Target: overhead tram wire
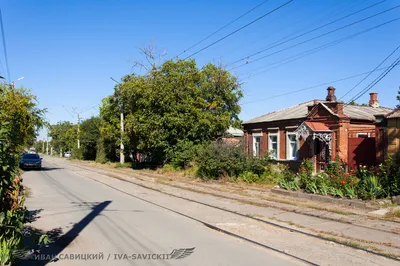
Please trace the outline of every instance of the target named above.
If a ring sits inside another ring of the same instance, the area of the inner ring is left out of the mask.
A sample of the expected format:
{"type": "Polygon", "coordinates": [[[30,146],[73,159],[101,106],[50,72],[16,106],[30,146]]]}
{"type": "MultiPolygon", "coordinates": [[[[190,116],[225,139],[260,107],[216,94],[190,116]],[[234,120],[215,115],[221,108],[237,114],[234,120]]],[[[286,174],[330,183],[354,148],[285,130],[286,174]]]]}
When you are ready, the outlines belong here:
{"type": "MultiPolygon", "coordinates": [[[[233,53],[244,50],[243,49],[243,47],[249,47],[249,45],[254,45],[254,44],[264,40],[265,40],[267,36],[269,38],[274,35],[278,33],[282,32],[283,29],[290,27],[290,25],[285,25],[285,26],[275,29],[270,33],[266,33],[266,36],[264,36],[253,41],[247,44],[247,43],[239,45],[238,47],[234,48],[233,53]]],[[[297,8],[296,6],[292,5],[292,7],[294,6],[295,8],[295,13],[302,13],[303,9],[304,7],[304,9],[308,8],[307,3],[306,1],[307,1],[311,2],[312,0],[305,0],[305,2],[295,2],[302,4],[302,8],[297,8]]],[[[311,17],[310,16],[306,16],[290,24],[294,25],[307,20],[311,17]]],[[[327,10],[331,9],[332,7],[336,7],[339,2],[335,2],[332,6],[317,11],[317,13],[322,13],[327,10]]],[[[290,13],[286,13],[274,19],[276,20],[285,18],[289,16],[294,16],[290,13]]],[[[314,24],[318,21],[312,21],[314,22],[310,25],[316,25],[314,24]]],[[[279,41],[273,42],[275,43],[281,41],[282,39],[277,40],[279,41]]],[[[221,46],[217,46],[217,48],[224,45],[224,44],[219,45],[221,46]]],[[[295,33],[291,35],[289,35],[289,37],[295,34],[297,34],[295,33]]],[[[317,20],[319,21],[323,18],[321,18],[317,20]]],[[[286,38],[288,37],[283,37],[286,38]]]]}
{"type": "Polygon", "coordinates": [[[267,57],[271,56],[298,46],[311,41],[322,37],[327,35],[338,31],[354,25],[362,22],[390,11],[396,8],[400,8],[400,4],[396,6],[391,8],[380,12],[375,14],[359,20],[343,26],[327,32],[312,38],[293,45],[282,49],[277,51],[258,58],[249,62],[247,62],[238,66],[231,68],[230,70],[236,69],[249,64],[252,63],[256,62],[267,57]]]}
{"type": "Polygon", "coordinates": [[[249,10],[233,20],[224,26],[215,31],[186,49],[178,55],[176,56],[178,57],[185,53],[196,46],[200,44],[206,40],[213,36],[217,33],[226,28],[243,17],[265,4],[265,3],[270,0],[266,0],[249,10]]]}
{"type": "Polygon", "coordinates": [[[228,64],[228,65],[232,65],[239,62],[246,60],[250,59],[249,58],[262,53],[273,48],[306,35],[313,32],[330,25],[347,18],[366,10],[382,3],[386,1],[387,0],[383,0],[379,2],[366,7],[356,11],[352,13],[324,24],[324,25],[320,26],[301,34],[299,34],[291,38],[288,38],[293,35],[295,34],[290,34],[272,43],[268,46],[257,52],[250,54],[247,55],[233,62],[228,64]]]}
{"type": "MultiPolygon", "coordinates": [[[[293,94],[304,91],[319,87],[326,85],[331,85],[329,84],[335,83],[346,80],[358,77],[372,72],[374,71],[370,71],[362,73],[361,73],[351,76],[323,83],[309,87],[292,91],[290,91],[286,93],[276,95],[269,97],[261,98],[253,101],[245,102],[238,105],[244,106],[242,105],[250,104],[258,102],[276,98],[288,95],[293,94]]],[[[391,67],[389,66],[390,67],[385,67],[374,70],[376,71],[385,70],[391,67]]]]}
{"type": "Polygon", "coordinates": [[[353,38],[378,28],[396,21],[400,19],[400,17],[399,17],[392,20],[386,22],[367,29],[353,34],[348,36],[317,47],[311,49],[300,53],[275,62],[273,63],[268,64],[256,69],[254,69],[250,72],[251,75],[247,78],[245,80],[264,73],[278,67],[289,63],[305,57],[312,54],[340,43],[353,38]],[[263,69],[269,66],[275,65],[278,64],[277,66],[271,67],[258,73],[252,74],[251,73],[252,72],[263,69]]]}
{"type": "Polygon", "coordinates": [[[388,74],[397,66],[400,64],[400,55],[389,67],[388,69],[387,69],[382,73],[373,81],[365,88],[361,91],[349,101],[346,103],[348,104],[353,101],[355,101],[357,100],[370,90],[377,84],[388,74]]]}
{"type": "Polygon", "coordinates": [[[388,59],[400,48],[400,45],[392,51],[387,57],[368,74],[362,79],[354,86],[342,96],[338,99],[340,100],[342,99],[356,88],[364,81],[377,69],[381,67],[387,60],[388,59]]]}
{"type": "Polygon", "coordinates": [[[183,59],[185,60],[203,51],[216,44],[232,35],[249,26],[260,20],[265,17],[284,7],[285,6],[294,1],[295,0],[290,0],[288,1],[276,8],[270,11],[254,20],[241,27],[219,39],[210,44],[195,52],[183,59]]]}
{"type": "Polygon", "coordinates": [[[2,39],[4,52],[6,68],[7,69],[8,81],[11,82],[10,69],[9,71],[8,57],[6,45],[5,35],[4,31],[4,27],[3,22],[1,8],[0,9],[0,21],[1,25],[2,39]]]}

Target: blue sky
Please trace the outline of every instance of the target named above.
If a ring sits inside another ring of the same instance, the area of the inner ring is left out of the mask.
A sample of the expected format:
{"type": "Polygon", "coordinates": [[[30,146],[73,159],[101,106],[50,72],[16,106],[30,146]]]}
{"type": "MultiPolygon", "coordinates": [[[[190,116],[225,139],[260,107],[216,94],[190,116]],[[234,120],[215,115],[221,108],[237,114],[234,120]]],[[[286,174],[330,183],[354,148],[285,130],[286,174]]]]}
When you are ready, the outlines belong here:
{"type": "MultiPolygon", "coordinates": [[[[1,1],[11,80],[24,79],[16,82],[16,86],[25,86],[38,96],[41,107],[48,109],[47,119],[52,123],[62,120],[75,121],[63,107],[71,111],[73,107],[83,112],[81,117],[86,118],[97,113],[101,99],[112,93],[114,84],[110,77],[117,79],[138,69],[132,69],[133,61],[141,58],[138,48],[153,43],[166,59],[176,56],[195,43],[257,5],[264,0],[176,1],[135,1],[131,0],[99,1],[90,0],[78,1],[25,0],[21,1],[1,1]]],[[[287,36],[295,36],[381,1],[363,0],[296,0],[291,3],[211,47],[194,56],[199,66],[211,62],[224,65],[239,77],[243,83],[244,99],[240,118],[246,120],[262,114],[313,99],[324,99],[326,94],[326,85],[276,98],[270,97],[369,71],[373,69],[400,44],[400,19],[358,36],[276,68],[268,70],[268,65],[400,17],[400,7],[362,22],[273,55],[268,55],[400,4],[398,0],[388,0],[355,15],[273,48],[257,56],[248,58],[248,65],[238,67],[245,60],[235,64],[229,64],[256,52],[287,36]],[[254,62],[260,56],[267,56],[254,62]],[[260,67],[267,71],[260,73],[260,67]]],[[[182,59],[286,2],[282,0],[269,0],[258,8],[181,56],[182,59]]],[[[381,106],[395,107],[400,70],[398,66],[371,90],[378,92],[381,106]]],[[[337,96],[341,96],[361,80],[363,76],[331,84],[336,88],[337,96]]],[[[381,72],[375,72],[344,99],[346,101],[368,85],[381,72]]],[[[400,49],[382,65],[389,66],[400,54],[400,49]]],[[[0,59],[3,65],[0,71],[6,77],[4,53],[0,52],[0,59]]],[[[367,92],[358,102],[367,103],[369,96],[367,92]]]]}

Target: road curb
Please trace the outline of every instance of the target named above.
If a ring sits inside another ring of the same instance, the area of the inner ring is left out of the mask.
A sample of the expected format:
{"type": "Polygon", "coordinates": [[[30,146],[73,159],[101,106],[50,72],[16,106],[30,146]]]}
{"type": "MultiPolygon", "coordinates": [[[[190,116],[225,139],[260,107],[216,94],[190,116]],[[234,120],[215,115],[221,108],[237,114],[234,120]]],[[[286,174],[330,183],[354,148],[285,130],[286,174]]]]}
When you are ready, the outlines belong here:
{"type": "Polygon", "coordinates": [[[376,210],[379,209],[371,206],[370,206],[366,203],[359,200],[342,199],[338,199],[330,196],[326,196],[314,194],[305,193],[300,191],[292,191],[275,188],[271,188],[271,192],[282,195],[287,196],[299,198],[306,199],[314,201],[318,201],[322,202],[331,203],[347,206],[351,206],[353,207],[371,210],[376,210]]]}

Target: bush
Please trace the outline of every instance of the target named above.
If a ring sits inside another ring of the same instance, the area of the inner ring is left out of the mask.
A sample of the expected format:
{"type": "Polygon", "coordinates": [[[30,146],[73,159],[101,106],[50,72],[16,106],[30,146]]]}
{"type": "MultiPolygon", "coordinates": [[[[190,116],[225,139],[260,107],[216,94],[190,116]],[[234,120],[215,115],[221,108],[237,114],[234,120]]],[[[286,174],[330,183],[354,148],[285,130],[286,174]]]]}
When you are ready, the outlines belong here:
{"type": "Polygon", "coordinates": [[[260,181],[260,176],[252,172],[248,171],[241,173],[238,178],[238,179],[243,181],[247,183],[255,183],[260,181]]]}
{"type": "Polygon", "coordinates": [[[196,157],[195,161],[198,167],[198,174],[201,178],[212,179],[217,179],[223,176],[227,176],[236,177],[245,170],[244,163],[245,165],[245,156],[242,147],[232,147],[222,143],[211,143],[211,144],[200,147],[198,154],[196,157]]]}
{"type": "Polygon", "coordinates": [[[300,187],[304,189],[306,189],[308,183],[312,183],[315,182],[311,180],[312,178],[312,174],[314,170],[314,165],[313,161],[309,159],[310,160],[304,160],[301,164],[300,168],[299,169],[298,175],[300,179],[300,187]]]}
{"type": "Polygon", "coordinates": [[[83,160],[83,148],[81,147],[82,148],[77,149],[79,148],[73,148],[72,151],[72,158],[75,159],[79,160],[83,160]]]}
{"type": "Polygon", "coordinates": [[[232,146],[219,142],[209,144],[200,147],[197,151],[197,155],[195,158],[195,162],[198,167],[197,173],[199,177],[209,179],[217,179],[223,176],[238,177],[246,172],[254,174],[258,176],[258,179],[264,175],[272,172],[270,163],[267,156],[261,157],[255,157],[245,154],[242,146],[232,146]]]}
{"type": "Polygon", "coordinates": [[[95,161],[99,163],[105,164],[107,162],[106,153],[104,147],[103,141],[99,140],[97,144],[96,156],[95,161]]]}
{"type": "Polygon", "coordinates": [[[183,169],[188,168],[189,164],[193,162],[196,156],[199,149],[199,145],[195,145],[193,142],[189,141],[179,141],[176,146],[172,149],[168,150],[166,154],[166,161],[170,163],[174,168],[179,169],[183,169]]]}
{"type": "Polygon", "coordinates": [[[382,186],[380,182],[378,177],[374,175],[368,175],[364,177],[363,177],[360,182],[358,188],[358,194],[360,198],[368,200],[375,199],[379,198],[385,195],[385,191],[382,186]]]}
{"type": "Polygon", "coordinates": [[[300,187],[300,178],[295,174],[287,168],[283,170],[279,178],[278,179],[278,183],[280,187],[285,189],[288,190],[293,190],[295,191],[299,189],[300,187]]]}
{"type": "Polygon", "coordinates": [[[385,196],[389,197],[392,196],[399,195],[400,193],[400,166],[397,161],[393,160],[390,157],[389,159],[384,162],[384,163],[379,165],[376,171],[377,176],[379,176],[380,181],[385,191],[385,196]]]}

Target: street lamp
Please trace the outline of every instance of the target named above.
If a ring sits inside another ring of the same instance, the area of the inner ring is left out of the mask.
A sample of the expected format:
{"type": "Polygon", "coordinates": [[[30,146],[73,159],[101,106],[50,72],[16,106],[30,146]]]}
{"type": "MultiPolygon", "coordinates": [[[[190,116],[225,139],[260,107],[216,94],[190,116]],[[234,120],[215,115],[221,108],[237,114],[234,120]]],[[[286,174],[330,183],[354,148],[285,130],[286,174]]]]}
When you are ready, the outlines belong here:
{"type": "MultiPolygon", "coordinates": [[[[11,83],[11,87],[14,88],[15,81],[12,81],[11,83]]],[[[23,77],[21,77],[16,80],[19,81],[25,78],[23,77]]]]}
{"type": "MultiPolygon", "coordinates": [[[[123,108],[123,104],[121,100],[119,99],[118,98],[119,102],[118,104],[120,108],[120,125],[121,129],[120,134],[120,163],[123,164],[124,164],[125,161],[124,156],[124,146],[123,142],[124,126],[124,119],[123,108]]],[[[111,77],[109,78],[118,84],[119,87],[120,83],[118,81],[111,77]]]]}

